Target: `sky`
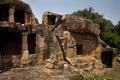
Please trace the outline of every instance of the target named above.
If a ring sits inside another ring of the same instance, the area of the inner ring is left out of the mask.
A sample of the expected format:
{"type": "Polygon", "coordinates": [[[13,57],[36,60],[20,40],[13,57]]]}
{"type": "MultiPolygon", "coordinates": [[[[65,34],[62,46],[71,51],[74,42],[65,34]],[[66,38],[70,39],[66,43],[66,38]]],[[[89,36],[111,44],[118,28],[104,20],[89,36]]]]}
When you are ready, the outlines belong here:
{"type": "Polygon", "coordinates": [[[38,19],[39,23],[42,23],[42,16],[45,11],[49,11],[55,13],[63,15],[65,14],[69,14],[73,13],[73,12],[78,10],[82,10],[86,8],[92,7],[94,10],[94,11],[99,13],[103,15],[104,17],[105,18],[112,21],[115,26],[118,22],[119,20],[120,22],[120,0],[21,0],[23,1],[28,4],[29,4],[36,18],[38,19]]]}

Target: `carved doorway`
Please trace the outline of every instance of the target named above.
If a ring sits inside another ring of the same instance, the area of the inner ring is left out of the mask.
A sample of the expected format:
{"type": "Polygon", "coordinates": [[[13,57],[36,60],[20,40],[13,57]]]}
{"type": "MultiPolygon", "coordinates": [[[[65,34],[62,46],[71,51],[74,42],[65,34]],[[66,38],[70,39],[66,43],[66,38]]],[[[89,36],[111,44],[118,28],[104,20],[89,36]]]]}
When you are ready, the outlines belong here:
{"type": "Polygon", "coordinates": [[[113,57],[114,52],[112,51],[103,51],[101,55],[101,59],[103,64],[105,64],[107,68],[111,68],[112,67],[113,57]]]}
{"type": "Polygon", "coordinates": [[[77,45],[77,55],[83,55],[83,45],[77,45]]]}
{"type": "Polygon", "coordinates": [[[1,36],[0,43],[0,51],[1,55],[0,56],[1,60],[0,64],[2,65],[1,68],[4,72],[5,71],[9,69],[13,66],[12,61],[12,56],[15,55],[16,56],[17,55],[21,55],[21,48],[22,48],[21,44],[22,46],[21,41],[21,35],[22,34],[18,33],[9,32],[5,30],[4,31],[0,31],[0,38],[1,36]]]}
{"type": "Polygon", "coordinates": [[[36,35],[34,34],[29,34],[28,37],[28,46],[29,54],[35,54],[37,52],[35,51],[36,45],[36,35]]]}

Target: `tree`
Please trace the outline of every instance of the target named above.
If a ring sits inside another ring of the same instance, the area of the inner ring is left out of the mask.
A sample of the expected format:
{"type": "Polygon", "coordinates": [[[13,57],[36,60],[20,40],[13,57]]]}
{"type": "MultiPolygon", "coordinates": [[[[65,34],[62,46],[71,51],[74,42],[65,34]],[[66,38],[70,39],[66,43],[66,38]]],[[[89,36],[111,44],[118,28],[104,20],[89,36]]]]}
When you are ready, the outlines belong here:
{"type": "Polygon", "coordinates": [[[118,21],[118,24],[114,27],[113,31],[118,33],[120,36],[120,21],[118,21]]]}

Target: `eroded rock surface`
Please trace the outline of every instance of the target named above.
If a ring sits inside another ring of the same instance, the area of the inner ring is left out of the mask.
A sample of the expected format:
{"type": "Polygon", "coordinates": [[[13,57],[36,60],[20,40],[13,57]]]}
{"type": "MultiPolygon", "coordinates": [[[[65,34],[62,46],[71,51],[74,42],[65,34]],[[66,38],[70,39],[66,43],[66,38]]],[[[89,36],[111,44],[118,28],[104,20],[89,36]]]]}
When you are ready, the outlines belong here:
{"type": "MultiPolygon", "coordinates": [[[[70,80],[71,75],[72,76],[75,76],[79,74],[68,72],[70,71],[66,72],[62,70],[48,69],[43,66],[36,66],[34,67],[21,68],[17,68],[11,69],[11,70],[0,74],[0,80],[70,80]]],[[[79,79],[82,80],[83,80],[83,77],[79,75],[79,79]]]]}

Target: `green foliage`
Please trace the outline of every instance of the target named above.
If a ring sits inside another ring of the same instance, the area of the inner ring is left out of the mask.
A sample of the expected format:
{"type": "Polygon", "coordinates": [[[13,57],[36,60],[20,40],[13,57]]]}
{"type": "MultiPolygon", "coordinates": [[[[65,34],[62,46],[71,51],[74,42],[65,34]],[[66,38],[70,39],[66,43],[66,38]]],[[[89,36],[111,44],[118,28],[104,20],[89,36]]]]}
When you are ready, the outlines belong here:
{"type": "Polygon", "coordinates": [[[114,27],[113,31],[119,34],[120,36],[120,21],[118,21],[118,24],[114,27]]]}
{"type": "Polygon", "coordinates": [[[83,10],[79,10],[75,12],[71,13],[74,15],[83,17],[83,18],[92,20],[93,22],[99,24],[101,32],[100,31],[100,36],[102,40],[103,40],[107,43],[112,47],[115,47],[119,49],[120,52],[120,44],[119,46],[120,42],[120,20],[116,26],[115,27],[111,21],[104,18],[103,15],[100,14],[96,12],[94,12],[94,9],[90,7],[90,8],[87,9],[87,8],[83,10]]]}
{"type": "Polygon", "coordinates": [[[119,35],[115,32],[104,32],[103,34],[102,32],[102,37],[104,41],[105,41],[110,45],[113,47],[118,47],[116,48],[120,49],[120,44],[119,46],[120,42],[120,35],[119,35]]]}

